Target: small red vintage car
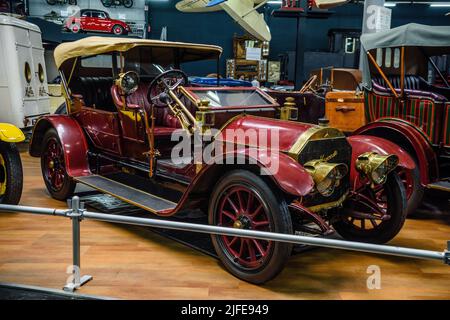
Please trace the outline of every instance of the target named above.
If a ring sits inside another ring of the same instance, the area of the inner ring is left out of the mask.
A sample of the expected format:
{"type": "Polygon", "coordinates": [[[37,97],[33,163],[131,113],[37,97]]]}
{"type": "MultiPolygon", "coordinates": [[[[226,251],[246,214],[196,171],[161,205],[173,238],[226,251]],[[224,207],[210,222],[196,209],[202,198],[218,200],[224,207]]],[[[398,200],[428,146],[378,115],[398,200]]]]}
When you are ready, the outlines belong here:
{"type": "Polygon", "coordinates": [[[111,19],[108,13],[104,11],[91,9],[82,9],[79,15],[69,17],[65,22],[64,28],[68,31],[76,33],[81,32],[95,32],[112,33],[116,35],[125,35],[132,31],[128,24],[120,20],[111,19]]]}
{"type": "MultiPolygon", "coordinates": [[[[319,125],[281,120],[276,115],[289,113],[293,107],[289,101],[283,107],[257,87],[202,87],[191,85],[182,69],[195,66],[196,62],[219,61],[222,49],[217,46],[119,38],[90,37],[74,42],[61,44],[55,50],[55,60],[59,69],[66,98],[67,115],[53,115],[42,117],[35,125],[30,145],[30,155],[40,157],[43,178],[49,192],[56,199],[64,200],[72,195],[76,184],[80,183],[116,197],[160,216],[172,216],[189,209],[200,209],[208,218],[210,224],[233,228],[324,236],[336,231],[345,239],[378,243],[388,242],[399,232],[405,221],[406,194],[396,169],[415,170],[415,164],[407,153],[391,142],[377,137],[365,136],[346,137],[341,131],[327,126],[325,121],[319,125]]],[[[211,235],[213,245],[224,266],[235,276],[253,283],[264,283],[277,275],[288,261],[292,248],[291,244],[253,239],[211,235]]]]}

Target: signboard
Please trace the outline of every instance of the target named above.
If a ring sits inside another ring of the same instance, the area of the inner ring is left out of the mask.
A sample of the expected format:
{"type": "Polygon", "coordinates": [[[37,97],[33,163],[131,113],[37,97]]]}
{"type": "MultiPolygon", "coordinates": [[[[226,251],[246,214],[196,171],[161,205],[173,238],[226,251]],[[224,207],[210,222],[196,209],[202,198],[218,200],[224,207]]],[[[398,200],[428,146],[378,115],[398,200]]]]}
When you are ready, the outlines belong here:
{"type": "Polygon", "coordinates": [[[246,50],[246,60],[258,61],[261,60],[262,54],[262,49],[260,48],[247,47],[246,50]]]}

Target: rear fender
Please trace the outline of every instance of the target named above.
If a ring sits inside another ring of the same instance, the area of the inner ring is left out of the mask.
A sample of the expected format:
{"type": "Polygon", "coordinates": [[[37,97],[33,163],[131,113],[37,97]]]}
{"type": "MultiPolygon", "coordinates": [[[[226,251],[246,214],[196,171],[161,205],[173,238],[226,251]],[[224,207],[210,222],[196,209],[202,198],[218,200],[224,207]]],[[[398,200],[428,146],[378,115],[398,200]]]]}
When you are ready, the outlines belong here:
{"type": "Polygon", "coordinates": [[[40,157],[43,151],[44,143],[43,139],[47,131],[51,128],[55,128],[57,132],[63,148],[67,174],[71,177],[83,176],[91,174],[88,163],[87,152],[88,154],[88,145],[83,131],[79,124],[72,118],[66,115],[51,115],[40,118],[34,127],[29,149],[30,155],[34,157],[40,157]]]}
{"type": "Polygon", "coordinates": [[[355,132],[354,135],[366,135],[370,136],[383,137],[395,143],[410,154],[416,162],[420,172],[420,177],[422,185],[426,185],[438,178],[439,174],[439,168],[437,158],[430,143],[424,135],[417,128],[406,122],[400,119],[383,119],[362,127],[355,132]]]}

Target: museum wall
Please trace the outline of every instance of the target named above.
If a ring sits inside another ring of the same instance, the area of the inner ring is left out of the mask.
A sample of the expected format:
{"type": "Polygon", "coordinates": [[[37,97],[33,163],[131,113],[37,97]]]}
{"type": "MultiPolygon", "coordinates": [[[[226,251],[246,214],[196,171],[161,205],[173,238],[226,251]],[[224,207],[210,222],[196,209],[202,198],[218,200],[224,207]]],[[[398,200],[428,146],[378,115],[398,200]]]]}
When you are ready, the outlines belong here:
{"type": "MultiPolygon", "coordinates": [[[[125,8],[121,6],[106,8],[103,5],[100,0],[77,0],[77,6],[82,9],[97,9],[106,11],[110,14],[111,18],[129,21],[133,21],[142,23],[145,23],[145,13],[144,8],[146,0],[134,0],[134,4],[132,8],[125,8]]],[[[61,5],[57,4],[53,5],[49,5],[45,0],[29,0],[29,14],[33,17],[39,17],[44,16],[53,11],[63,17],[67,15],[67,5],[61,5]]]]}
{"type": "MultiPolygon", "coordinates": [[[[232,38],[234,33],[243,34],[242,30],[225,12],[217,12],[205,14],[181,13],[175,9],[175,3],[179,0],[170,0],[166,2],[149,1],[149,13],[151,28],[150,36],[158,39],[164,26],[168,28],[168,40],[181,41],[203,42],[221,45],[224,49],[223,59],[232,57],[232,38]]],[[[361,29],[363,9],[362,5],[349,4],[345,6],[332,9],[337,13],[325,20],[308,19],[302,22],[302,40],[303,50],[328,50],[328,29],[338,28],[361,29]]],[[[444,17],[449,8],[431,8],[427,5],[399,5],[393,9],[392,27],[412,22],[434,25],[450,25],[450,17],[444,17]]],[[[270,47],[270,59],[277,60],[279,55],[287,51],[294,51],[296,43],[296,20],[269,16],[268,21],[272,34],[272,39],[270,47]]],[[[272,10],[278,6],[271,6],[267,11],[272,10]]],[[[211,70],[206,70],[200,74],[208,73],[211,70]]],[[[221,67],[224,68],[224,60],[221,67]]]]}
{"type": "MultiPolygon", "coordinates": [[[[104,8],[100,0],[78,0],[78,7],[83,8],[93,8],[108,11],[112,17],[134,23],[145,24],[146,20],[144,7],[147,2],[149,27],[148,38],[160,39],[162,28],[167,26],[167,40],[206,43],[222,46],[224,50],[221,63],[221,71],[225,69],[225,60],[233,56],[232,39],[234,34],[243,35],[243,31],[224,11],[205,14],[183,13],[176,10],[175,5],[178,0],[135,0],[132,8],[117,7],[104,8]]],[[[326,20],[306,19],[301,22],[300,44],[303,51],[327,51],[329,46],[328,31],[335,28],[356,29],[361,29],[363,5],[349,4],[344,6],[332,9],[336,13],[326,20]]],[[[431,8],[427,5],[399,5],[393,9],[392,27],[412,22],[434,25],[449,25],[450,17],[444,17],[449,8],[431,8]]],[[[270,60],[278,60],[279,55],[288,51],[295,51],[296,41],[296,20],[276,17],[266,14],[268,24],[271,29],[273,39],[270,46],[270,60]]],[[[53,10],[60,15],[66,6],[56,5],[51,6],[47,4],[45,0],[31,0],[29,9],[31,17],[38,17],[48,14],[53,10]]],[[[195,70],[198,75],[203,75],[215,71],[215,63],[200,63],[185,70],[192,74],[195,70]]],[[[60,33],[60,30],[49,30],[51,25],[39,24],[44,34],[49,34],[53,32],[60,33]]],[[[269,13],[279,5],[266,6],[266,13],[269,13]]],[[[62,41],[74,40],[67,34],[62,41]]],[[[86,35],[78,35],[74,38],[86,35]]]]}

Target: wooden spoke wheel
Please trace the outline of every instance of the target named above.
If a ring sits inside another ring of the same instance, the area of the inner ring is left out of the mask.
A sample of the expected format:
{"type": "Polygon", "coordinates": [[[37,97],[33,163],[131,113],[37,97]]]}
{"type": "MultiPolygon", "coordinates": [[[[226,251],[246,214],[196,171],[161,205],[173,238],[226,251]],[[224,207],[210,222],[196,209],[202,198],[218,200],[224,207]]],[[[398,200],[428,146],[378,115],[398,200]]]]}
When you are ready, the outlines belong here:
{"type": "MultiPolygon", "coordinates": [[[[248,171],[242,170],[237,170],[229,173],[219,181],[214,190],[210,201],[209,212],[209,220],[212,225],[242,229],[285,233],[292,234],[292,223],[287,205],[283,198],[272,191],[263,179],[248,171]]],[[[292,245],[284,243],[228,236],[213,236],[212,238],[214,246],[219,257],[227,269],[236,276],[246,281],[254,283],[263,283],[275,277],[282,269],[290,256],[292,245]]]]}
{"type": "Polygon", "coordinates": [[[64,200],[68,198],[72,195],[76,185],[71,178],[67,174],[64,156],[64,152],[56,130],[52,128],[47,131],[44,138],[44,148],[41,157],[41,165],[42,175],[47,189],[53,198],[60,200],[64,200]]]}
{"type": "Polygon", "coordinates": [[[379,243],[384,243],[389,241],[396,236],[404,224],[406,217],[406,192],[402,181],[399,177],[397,173],[393,172],[388,177],[387,182],[383,185],[377,186],[373,188],[368,184],[352,193],[338,212],[340,219],[333,223],[333,226],[340,235],[346,239],[356,241],[379,243]]]}

